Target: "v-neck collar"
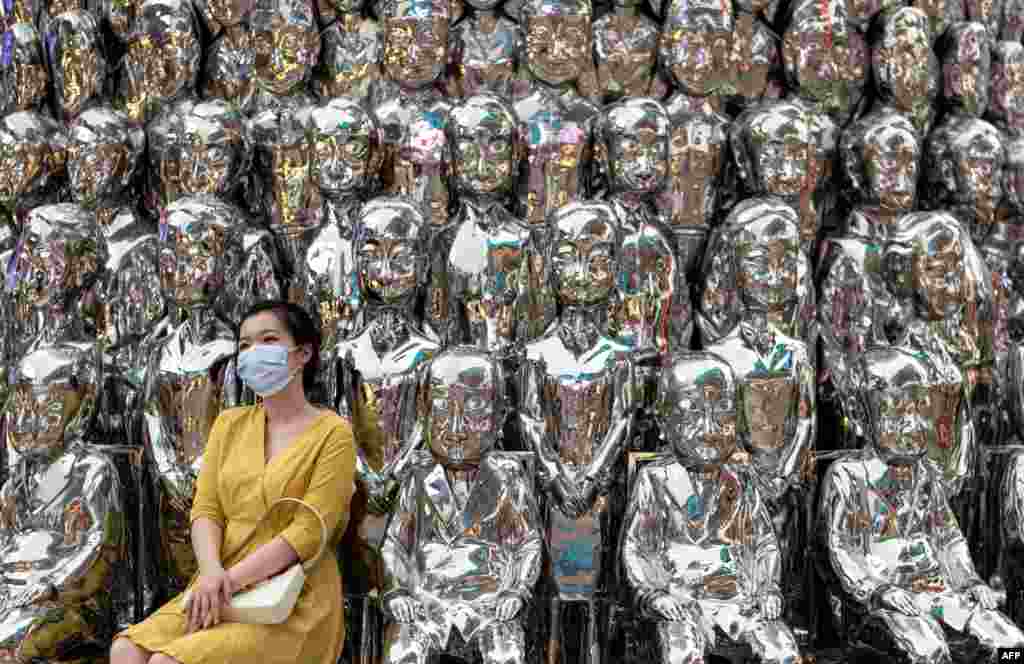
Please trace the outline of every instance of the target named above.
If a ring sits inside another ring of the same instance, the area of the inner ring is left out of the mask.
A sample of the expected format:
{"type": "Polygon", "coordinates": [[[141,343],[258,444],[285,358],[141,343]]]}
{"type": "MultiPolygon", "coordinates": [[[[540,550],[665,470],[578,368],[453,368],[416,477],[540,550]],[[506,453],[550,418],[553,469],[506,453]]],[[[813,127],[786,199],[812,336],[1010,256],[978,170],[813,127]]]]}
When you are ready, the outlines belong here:
{"type": "Polygon", "coordinates": [[[259,406],[258,426],[260,433],[259,438],[261,442],[260,455],[262,462],[262,469],[264,473],[271,465],[296,447],[296,441],[300,440],[304,437],[317,426],[323,418],[330,414],[330,411],[321,411],[319,415],[306,427],[292,438],[287,445],[272,458],[268,460],[266,447],[267,425],[267,414],[265,408],[259,406]]]}

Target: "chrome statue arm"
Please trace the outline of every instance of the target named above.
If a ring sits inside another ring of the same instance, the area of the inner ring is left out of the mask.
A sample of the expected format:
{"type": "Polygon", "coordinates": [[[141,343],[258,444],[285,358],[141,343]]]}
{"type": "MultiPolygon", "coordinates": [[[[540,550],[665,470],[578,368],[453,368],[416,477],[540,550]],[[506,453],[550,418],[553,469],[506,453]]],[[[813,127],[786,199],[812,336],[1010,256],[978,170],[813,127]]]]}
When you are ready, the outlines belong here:
{"type": "Polygon", "coordinates": [[[659,559],[667,541],[662,527],[666,521],[663,517],[664,506],[659,503],[650,476],[651,465],[641,469],[631,492],[623,523],[621,553],[622,566],[627,580],[634,594],[637,607],[647,615],[655,615],[652,610],[653,601],[668,593],[669,573],[659,559]]]}
{"type": "Polygon", "coordinates": [[[735,288],[729,287],[728,277],[731,273],[731,258],[729,249],[724,246],[726,241],[720,229],[715,229],[709,239],[700,274],[706,275],[694,318],[703,344],[706,347],[722,339],[734,328],[738,321],[737,312],[740,306],[735,288]]]}
{"type": "Polygon", "coordinates": [[[549,400],[554,394],[545,390],[546,380],[545,365],[543,361],[525,360],[518,372],[519,396],[519,410],[518,414],[523,433],[536,457],[538,465],[537,472],[538,478],[545,489],[550,489],[555,482],[572,486],[571,474],[566,470],[557,452],[556,433],[550,429],[550,423],[556,415],[557,406],[549,400]]]}
{"type": "Polygon", "coordinates": [[[933,499],[932,512],[931,536],[939,559],[944,569],[946,577],[954,589],[964,592],[975,586],[985,583],[977,572],[973,562],[967,541],[959,527],[955,516],[949,504],[945,486],[940,480],[939,469],[935,469],[935,490],[937,494],[933,499]]]}
{"type": "MultiPolygon", "coordinates": [[[[513,485],[508,488],[508,497],[511,503],[509,511],[519,517],[515,526],[507,528],[501,543],[505,549],[515,551],[514,560],[506,570],[507,587],[505,592],[517,597],[525,603],[531,600],[541,571],[543,555],[542,524],[528,475],[521,469],[514,473],[513,485]]],[[[520,461],[514,459],[512,462],[521,467],[520,461]]],[[[502,454],[496,451],[495,456],[502,454]]]]}
{"type": "Polygon", "coordinates": [[[419,580],[416,551],[419,498],[419,479],[416,474],[410,473],[401,484],[397,503],[389,521],[381,549],[384,571],[381,605],[387,608],[392,599],[404,597],[412,600],[413,592],[419,580]]]}
{"type": "Polygon", "coordinates": [[[876,606],[881,594],[891,586],[886,581],[873,573],[867,557],[871,526],[866,504],[863,504],[863,496],[867,489],[862,475],[867,472],[862,461],[855,459],[836,461],[827,471],[819,506],[819,518],[824,531],[821,535],[826,541],[831,568],[836,575],[843,589],[854,601],[868,608],[876,606]]]}
{"type": "Polygon", "coordinates": [[[779,474],[772,482],[772,493],[767,497],[774,500],[798,482],[801,464],[806,455],[811,452],[815,444],[817,423],[816,408],[816,386],[815,373],[805,353],[794,364],[794,369],[798,382],[797,420],[794,434],[787,444],[778,469],[779,474]]]}
{"type": "Polygon", "coordinates": [[[622,454],[626,443],[630,438],[636,407],[635,389],[636,381],[634,363],[628,359],[612,360],[612,383],[614,391],[611,418],[613,423],[595,453],[583,477],[584,481],[592,483],[593,495],[583,495],[588,504],[611,483],[611,470],[622,454]]]}
{"type": "MultiPolygon", "coordinates": [[[[762,598],[770,594],[782,597],[782,588],[781,584],[782,568],[781,556],[772,518],[764,501],[759,499],[753,515],[753,543],[755,554],[753,569],[753,587],[757,588],[762,598]]],[[[748,483],[754,478],[747,478],[748,483]]]]}

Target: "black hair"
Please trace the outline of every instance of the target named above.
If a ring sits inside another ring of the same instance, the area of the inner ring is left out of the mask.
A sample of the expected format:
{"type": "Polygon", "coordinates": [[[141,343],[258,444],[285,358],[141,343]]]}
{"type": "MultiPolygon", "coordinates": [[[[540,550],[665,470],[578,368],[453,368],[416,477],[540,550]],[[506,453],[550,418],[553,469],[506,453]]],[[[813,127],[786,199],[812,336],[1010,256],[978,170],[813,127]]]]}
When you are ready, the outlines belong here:
{"type": "Polygon", "coordinates": [[[307,398],[311,401],[318,401],[318,381],[321,361],[320,354],[322,336],[320,327],[313,317],[303,308],[296,304],[282,300],[266,300],[255,303],[241,317],[235,334],[237,343],[240,337],[241,325],[250,318],[261,313],[272,313],[294,339],[297,346],[311,346],[311,357],[303,369],[303,385],[307,398]]]}

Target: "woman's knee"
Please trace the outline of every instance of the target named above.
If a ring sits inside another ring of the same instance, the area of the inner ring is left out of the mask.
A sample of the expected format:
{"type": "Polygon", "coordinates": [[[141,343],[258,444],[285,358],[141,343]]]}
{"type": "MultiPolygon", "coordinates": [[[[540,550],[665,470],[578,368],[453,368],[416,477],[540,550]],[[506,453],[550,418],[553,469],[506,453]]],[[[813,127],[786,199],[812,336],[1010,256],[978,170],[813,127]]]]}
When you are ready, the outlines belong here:
{"type": "Polygon", "coordinates": [[[110,650],[110,664],[147,664],[151,655],[130,640],[125,638],[118,638],[113,643],[110,650]]]}
{"type": "Polygon", "coordinates": [[[154,653],[148,661],[148,664],[181,664],[179,661],[171,657],[162,653],[154,653]]]}

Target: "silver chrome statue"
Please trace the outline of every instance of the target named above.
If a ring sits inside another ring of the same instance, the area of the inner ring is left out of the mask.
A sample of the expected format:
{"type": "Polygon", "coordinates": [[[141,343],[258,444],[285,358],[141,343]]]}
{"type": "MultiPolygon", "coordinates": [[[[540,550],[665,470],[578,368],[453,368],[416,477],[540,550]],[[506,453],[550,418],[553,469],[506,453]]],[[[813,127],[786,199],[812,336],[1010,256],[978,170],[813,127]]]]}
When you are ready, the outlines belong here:
{"type": "Polygon", "coordinates": [[[54,104],[57,118],[65,123],[69,123],[90,107],[99,104],[104,95],[107,75],[107,60],[104,54],[100,27],[93,15],[84,11],[70,11],[58,15],[49,21],[47,36],[47,55],[54,82],[54,104]]]}
{"type": "Polygon", "coordinates": [[[923,137],[930,128],[935,110],[933,106],[939,92],[938,60],[931,48],[928,16],[916,7],[902,7],[885,13],[880,20],[880,34],[871,50],[872,76],[881,103],[870,113],[880,115],[892,110],[906,115],[923,137]]]}
{"type": "MultiPolygon", "coordinates": [[[[321,100],[343,97],[351,98],[368,105],[373,84],[382,78],[381,65],[383,54],[383,35],[378,22],[360,15],[362,0],[331,0],[332,14],[337,11],[337,18],[321,31],[322,44],[319,66],[314,72],[313,84],[314,90],[321,100]]],[[[320,2],[320,20],[324,20],[324,2],[320,2]]]]}
{"type": "Polygon", "coordinates": [[[942,66],[942,101],[947,111],[956,116],[980,117],[987,111],[991,76],[991,51],[987,32],[983,24],[959,22],[951,25],[936,46],[942,66]]]}
{"type": "Polygon", "coordinates": [[[256,61],[256,52],[251,23],[254,3],[250,0],[196,0],[195,6],[207,29],[214,39],[208,47],[204,68],[203,96],[207,99],[219,98],[240,106],[249,97],[254,80],[256,61]]]}
{"type": "Polygon", "coordinates": [[[551,237],[548,249],[550,280],[560,306],[558,322],[546,335],[526,346],[525,359],[519,371],[519,416],[521,433],[537,458],[537,475],[548,496],[546,523],[553,589],[548,657],[557,657],[558,642],[565,637],[560,626],[565,603],[584,603],[588,611],[584,641],[587,653],[598,647],[607,628],[603,618],[609,596],[616,533],[611,530],[617,509],[608,490],[618,479],[622,452],[630,437],[636,399],[631,348],[606,336],[606,316],[619,271],[620,234],[614,210],[606,202],[574,202],[556,211],[550,220],[551,237]]]}
{"type": "Polygon", "coordinates": [[[201,46],[197,33],[196,17],[191,3],[181,0],[145,0],[139,9],[127,42],[127,51],[121,64],[121,77],[119,87],[119,102],[132,120],[145,124],[166,107],[182,99],[195,96],[201,53],[201,46]]]}
{"type": "Polygon", "coordinates": [[[655,621],[659,653],[664,664],[701,662],[722,633],[728,640],[748,643],[757,661],[778,664],[803,661],[793,633],[781,619],[783,604],[779,547],[767,505],[749,468],[735,464],[739,446],[737,433],[743,418],[741,389],[728,364],[714,353],[685,353],[674,355],[658,381],[657,410],[662,439],[672,453],[641,467],[631,487],[623,525],[621,556],[624,573],[641,616],[655,621]]]}
{"type": "Polygon", "coordinates": [[[0,94],[0,116],[19,111],[41,111],[46,100],[48,83],[48,75],[40,37],[34,26],[28,23],[13,23],[0,36],[0,94]]]}
{"type": "Polygon", "coordinates": [[[0,564],[3,570],[0,592],[0,661],[20,664],[37,661],[57,661],[83,647],[105,648],[115,629],[111,600],[126,534],[120,483],[112,461],[87,444],[86,436],[101,386],[96,342],[83,340],[47,343],[37,346],[18,361],[10,385],[11,397],[6,408],[6,442],[17,456],[0,493],[0,564]]]}
{"type": "Polygon", "coordinates": [[[504,394],[506,379],[498,361],[474,349],[454,348],[435,357],[424,369],[422,390],[425,394],[417,413],[418,426],[427,431],[432,460],[417,467],[402,484],[382,549],[386,578],[382,601],[393,621],[386,629],[384,661],[388,664],[424,664],[441,652],[463,653],[477,649],[486,664],[526,664],[525,612],[542,568],[542,527],[535,501],[533,475],[521,458],[494,450],[506,415],[504,394]]]}
{"type": "Polygon", "coordinates": [[[595,57],[598,88],[602,103],[610,103],[625,97],[636,97],[649,96],[662,99],[667,91],[666,80],[657,72],[656,63],[660,32],[659,25],[639,12],[640,0],[616,0],[612,5],[612,10],[593,23],[593,48],[595,57]]]}
{"type": "Polygon", "coordinates": [[[465,98],[484,93],[492,93],[507,99],[512,96],[515,76],[523,58],[524,38],[521,28],[514,22],[500,14],[497,10],[500,0],[469,0],[469,4],[476,10],[466,21],[461,22],[454,27],[450,48],[450,69],[453,74],[449,87],[454,89],[455,96],[465,98]]]}
{"type": "Polygon", "coordinates": [[[930,371],[911,348],[873,348],[864,355],[859,396],[868,415],[870,445],[832,464],[826,473],[819,508],[818,536],[828,557],[835,609],[851,615],[854,638],[882,655],[930,664],[952,663],[947,634],[964,634],[979,645],[993,661],[995,648],[1024,646],[1024,634],[997,610],[996,594],[976,573],[967,544],[950,506],[946,483],[940,470],[925,460],[939,425],[932,396],[946,389],[932,380],[930,371]]]}
{"type": "Polygon", "coordinates": [[[215,305],[226,278],[226,256],[239,254],[244,221],[235,208],[215,196],[184,197],[169,206],[159,225],[160,250],[159,257],[161,285],[169,314],[159,325],[160,343],[154,345],[148,359],[141,407],[139,414],[142,437],[159,499],[161,549],[164,568],[161,577],[172,593],[181,590],[197,568],[190,540],[188,515],[204,446],[212,424],[223,408],[238,405],[241,391],[232,363],[237,346],[232,324],[219,317],[215,305]]]}
{"type": "Polygon", "coordinates": [[[521,169],[518,190],[521,211],[532,228],[541,231],[549,214],[570,202],[587,197],[592,129],[598,108],[577,85],[592,65],[590,44],[592,12],[591,0],[527,0],[522,8],[522,22],[526,41],[524,74],[527,78],[522,93],[516,95],[515,110],[527,133],[527,152],[521,169]]]}
{"type": "Polygon", "coordinates": [[[256,56],[248,93],[241,105],[248,115],[254,116],[267,112],[296,113],[298,109],[311,105],[314,101],[308,86],[314,66],[319,56],[321,44],[310,0],[271,0],[265,4],[257,4],[251,17],[253,46],[256,56]]]}
{"type": "Polygon", "coordinates": [[[19,111],[0,118],[0,224],[0,246],[7,248],[13,247],[15,237],[20,233],[24,223],[24,218],[31,209],[39,205],[57,202],[59,194],[58,186],[60,179],[64,174],[67,141],[58,124],[48,117],[34,111],[19,111]]]}
{"type": "Polygon", "coordinates": [[[528,341],[540,336],[554,315],[553,301],[545,303],[546,285],[544,281],[542,252],[525,221],[512,213],[514,187],[526,149],[524,133],[513,108],[499,98],[490,94],[470,97],[452,108],[448,125],[449,141],[452,147],[452,177],[461,202],[451,227],[440,234],[435,242],[429,319],[447,344],[469,344],[506,357],[528,341]]]}

